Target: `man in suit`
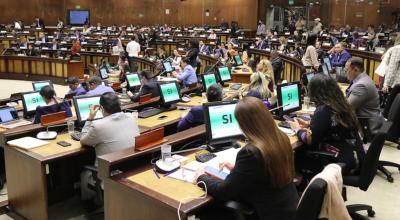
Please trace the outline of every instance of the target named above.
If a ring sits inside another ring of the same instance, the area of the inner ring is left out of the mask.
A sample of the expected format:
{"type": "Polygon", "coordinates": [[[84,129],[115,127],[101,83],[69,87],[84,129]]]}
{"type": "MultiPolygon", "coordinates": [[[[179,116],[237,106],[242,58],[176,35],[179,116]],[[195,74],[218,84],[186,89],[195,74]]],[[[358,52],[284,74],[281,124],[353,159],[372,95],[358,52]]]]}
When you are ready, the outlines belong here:
{"type": "Polygon", "coordinates": [[[270,56],[271,62],[272,68],[273,68],[275,84],[277,84],[281,82],[281,73],[283,69],[283,63],[280,57],[278,52],[274,50],[274,51],[271,52],[271,58],[270,56]]]}
{"type": "Polygon", "coordinates": [[[332,65],[335,67],[344,67],[346,63],[351,57],[350,53],[346,50],[345,51],[345,46],[342,42],[338,43],[334,46],[334,52],[335,52],[332,59],[332,65]]]}
{"type": "MultiPolygon", "coordinates": [[[[105,93],[100,98],[99,105],[95,105],[91,106],[90,113],[88,118],[82,130],[80,141],[82,145],[95,147],[96,156],[100,156],[106,154],[118,151],[135,146],[135,137],[139,135],[139,130],[137,120],[131,113],[125,113],[121,111],[120,101],[117,95],[113,93],[105,93]],[[98,120],[94,120],[99,109],[102,113],[104,118],[98,120]]],[[[90,199],[94,196],[94,192],[87,187],[92,178],[90,171],[83,171],[81,174],[81,192],[82,200],[86,200],[90,199]]],[[[94,165],[97,166],[97,159],[94,165]]]]}
{"type": "Polygon", "coordinates": [[[346,91],[346,96],[349,103],[355,111],[357,116],[362,124],[364,120],[368,124],[369,130],[372,134],[376,133],[378,129],[379,129],[383,122],[383,118],[380,112],[379,103],[379,95],[375,85],[371,78],[365,73],[364,68],[364,63],[362,59],[358,57],[353,57],[347,61],[345,66],[347,77],[350,82],[350,86],[346,91]]]}
{"type": "MultiPolygon", "coordinates": [[[[200,106],[196,106],[192,107],[185,117],[184,117],[179,121],[177,129],[178,131],[182,131],[199,125],[204,124],[204,120],[203,107],[201,104],[200,106]]],[[[219,84],[214,84],[210,86],[209,86],[207,90],[207,98],[208,102],[222,101],[223,97],[223,93],[222,88],[219,84]]]]}
{"type": "Polygon", "coordinates": [[[157,80],[153,77],[151,75],[147,70],[145,70],[140,73],[141,81],[141,85],[142,85],[138,93],[134,95],[133,96],[132,92],[128,92],[128,95],[133,102],[138,102],[141,96],[148,94],[152,94],[152,97],[156,97],[160,96],[160,92],[157,85],[157,80]]]}

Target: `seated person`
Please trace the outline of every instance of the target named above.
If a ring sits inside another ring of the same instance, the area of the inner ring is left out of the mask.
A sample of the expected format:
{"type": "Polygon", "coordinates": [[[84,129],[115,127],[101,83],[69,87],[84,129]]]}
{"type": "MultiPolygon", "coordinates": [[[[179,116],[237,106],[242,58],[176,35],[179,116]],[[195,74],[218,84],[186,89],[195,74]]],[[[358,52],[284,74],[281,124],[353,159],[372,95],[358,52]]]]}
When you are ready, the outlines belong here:
{"type": "Polygon", "coordinates": [[[344,43],[339,43],[334,46],[334,52],[335,52],[332,58],[332,63],[333,67],[344,67],[346,63],[351,57],[350,53],[345,49],[345,47],[344,43]]]}
{"type": "Polygon", "coordinates": [[[36,112],[34,120],[34,123],[37,124],[41,122],[41,116],[44,115],[65,111],[67,117],[72,117],[72,113],[69,105],[68,102],[58,102],[55,96],[55,92],[53,88],[52,87],[47,85],[41,88],[40,92],[39,92],[46,104],[46,106],[39,106],[36,108],[36,112]]]}
{"type": "MultiPolygon", "coordinates": [[[[205,173],[204,169],[199,169],[196,171],[195,182],[201,187],[206,186],[208,194],[212,195],[214,199],[223,201],[234,200],[240,201],[252,206],[255,210],[256,219],[292,219],[295,214],[298,201],[299,200],[297,191],[293,182],[294,174],[294,163],[292,149],[288,136],[277,127],[269,111],[265,108],[260,100],[252,97],[246,97],[240,100],[235,109],[235,116],[241,129],[248,140],[247,145],[242,148],[237,154],[235,164],[224,161],[220,161],[220,169],[225,168],[231,171],[225,180],[219,180],[210,176],[205,173]]],[[[223,210],[210,207],[210,216],[214,217],[215,212],[223,212],[223,210]]],[[[217,219],[234,219],[227,217],[228,212],[218,214],[223,216],[217,219]]]]}
{"type": "Polygon", "coordinates": [[[173,52],[173,56],[174,54],[172,61],[172,66],[175,67],[179,67],[180,65],[181,59],[182,61],[182,57],[179,53],[178,50],[175,49],[173,52]]]}
{"type": "Polygon", "coordinates": [[[167,58],[166,52],[164,47],[162,46],[161,46],[157,48],[157,59],[163,60],[167,58]]]}
{"type": "Polygon", "coordinates": [[[250,77],[250,83],[247,89],[248,92],[253,91],[257,92],[260,94],[260,98],[263,100],[267,99],[272,97],[272,94],[269,88],[270,81],[265,75],[260,72],[254,72],[250,77]]]}
{"type": "Polygon", "coordinates": [[[268,85],[269,91],[274,92],[274,89],[275,79],[273,67],[271,63],[268,59],[263,59],[257,64],[256,68],[257,72],[259,72],[263,74],[268,81],[269,83],[268,85]]]}
{"type": "Polygon", "coordinates": [[[88,86],[89,90],[87,93],[87,95],[96,95],[100,94],[101,95],[108,92],[114,93],[114,90],[110,87],[102,85],[101,82],[102,82],[100,77],[98,76],[93,76],[89,78],[88,82],[88,86]]]}
{"type": "Polygon", "coordinates": [[[347,76],[351,83],[349,87],[346,91],[347,100],[359,119],[367,120],[368,125],[370,134],[376,134],[380,128],[384,121],[383,117],[380,112],[379,95],[374,82],[372,80],[366,73],[364,70],[364,63],[362,59],[358,57],[353,57],[348,60],[346,64],[347,76]]]}
{"type": "MultiPolygon", "coordinates": [[[[96,157],[128,148],[135,147],[135,137],[139,135],[139,131],[137,119],[130,113],[125,113],[121,111],[120,102],[118,96],[113,93],[104,93],[100,98],[99,105],[95,105],[91,106],[90,113],[88,118],[82,130],[80,141],[81,145],[95,147],[96,157]],[[100,109],[104,117],[98,120],[93,120],[100,109]]],[[[90,171],[83,171],[81,174],[81,192],[82,200],[87,200],[94,196],[94,193],[86,186],[92,177],[90,171]]],[[[97,162],[96,160],[95,166],[97,166],[97,162]]]]}
{"type": "Polygon", "coordinates": [[[140,76],[140,78],[142,86],[140,88],[139,92],[135,95],[133,95],[130,91],[127,93],[130,98],[133,102],[138,102],[141,96],[148,94],[152,94],[152,97],[156,97],[160,96],[160,91],[159,91],[156,78],[152,76],[150,72],[146,70],[144,70],[139,74],[140,76]]]}
{"type": "Polygon", "coordinates": [[[196,73],[192,66],[190,65],[190,61],[188,58],[184,58],[181,62],[181,68],[184,69],[180,72],[179,73],[175,72],[172,73],[172,76],[177,78],[177,82],[182,83],[183,83],[184,86],[187,87],[190,85],[197,83],[197,78],[196,73]]]}
{"type": "MultiPolygon", "coordinates": [[[[182,131],[199,125],[204,124],[204,120],[203,107],[201,104],[200,106],[196,106],[192,107],[185,117],[184,117],[179,121],[177,129],[179,131],[177,132],[182,131]]],[[[222,87],[218,84],[214,84],[210,86],[209,86],[206,92],[207,97],[207,101],[210,102],[221,101],[223,98],[223,92],[222,87]]]]}
{"type": "Polygon", "coordinates": [[[205,54],[208,55],[210,54],[209,46],[206,45],[206,43],[205,45],[203,41],[199,41],[199,53],[205,54]]]}
{"type": "Polygon", "coordinates": [[[67,94],[75,94],[77,96],[86,94],[87,91],[85,89],[79,82],[79,79],[76,77],[70,77],[67,79],[67,83],[70,89],[67,94]]]}
{"type": "Polygon", "coordinates": [[[129,73],[130,72],[130,68],[128,63],[120,63],[122,64],[118,65],[118,70],[112,72],[108,74],[110,78],[109,79],[110,82],[124,82],[125,80],[125,73],[129,73]]]}
{"type": "Polygon", "coordinates": [[[321,171],[326,164],[331,163],[344,163],[345,167],[341,170],[343,174],[348,174],[359,168],[359,161],[364,161],[365,153],[358,131],[358,125],[357,118],[352,108],[347,101],[335,80],[324,74],[316,74],[308,85],[308,93],[311,99],[316,105],[316,109],[309,123],[296,117],[294,122],[290,122],[291,127],[296,133],[299,139],[306,144],[305,148],[296,150],[296,167],[302,171],[307,170],[307,173],[311,172],[315,174],[321,171]],[[320,159],[316,159],[308,157],[304,150],[319,150],[333,153],[338,155],[336,157],[320,159]]]}

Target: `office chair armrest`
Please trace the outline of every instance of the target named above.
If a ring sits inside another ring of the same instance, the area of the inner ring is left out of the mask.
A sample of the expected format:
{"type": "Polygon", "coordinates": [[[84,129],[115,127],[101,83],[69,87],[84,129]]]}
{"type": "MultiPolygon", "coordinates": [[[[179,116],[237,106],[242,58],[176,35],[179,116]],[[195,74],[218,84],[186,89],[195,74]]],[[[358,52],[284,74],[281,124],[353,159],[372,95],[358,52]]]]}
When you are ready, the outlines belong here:
{"type": "Polygon", "coordinates": [[[94,166],[90,165],[86,165],[82,168],[84,168],[84,170],[88,170],[92,172],[92,173],[97,175],[98,171],[98,168],[94,166]]]}
{"type": "Polygon", "coordinates": [[[309,156],[320,157],[329,157],[333,158],[336,157],[336,154],[331,152],[321,151],[308,151],[305,153],[309,156]]]}
{"type": "Polygon", "coordinates": [[[232,200],[224,203],[224,207],[225,207],[231,210],[239,213],[245,215],[250,215],[254,214],[255,210],[252,208],[242,203],[236,201],[232,201],[232,200]]]}

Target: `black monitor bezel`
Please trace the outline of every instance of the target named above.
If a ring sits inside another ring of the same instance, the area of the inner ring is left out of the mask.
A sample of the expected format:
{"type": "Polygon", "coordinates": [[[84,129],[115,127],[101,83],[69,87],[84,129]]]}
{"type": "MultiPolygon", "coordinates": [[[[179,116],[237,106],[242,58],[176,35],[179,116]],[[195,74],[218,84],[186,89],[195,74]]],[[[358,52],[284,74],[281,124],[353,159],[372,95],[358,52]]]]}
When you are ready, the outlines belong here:
{"type": "Polygon", "coordinates": [[[182,95],[180,91],[180,88],[177,82],[166,82],[164,83],[158,83],[157,85],[159,90],[161,103],[163,105],[170,105],[181,101],[182,97],[182,95]],[[174,83],[177,89],[179,97],[179,100],[169,101],[171,102],[165,102],[164,96],[161,89],[161,85],[168,84],[172,84],[170,83],[174,83]]]}
{"type": "Polygon", "coordinates": [[[100,100],[101,95],[99,94],[96,95],[86,95],[74,96],[73,98],[73,102],[74,106],[77,119],[77,120],[79,124],[82,124],[87,121],[85,119],[83,122],[80,114],[80,111],[78,107],[77,100],[80,99],[86,98],[99,97],[100,100]]]}
{"type": "Polygon", "coordinates": [[[217,68],[218,75],[219,81],[220,82],[228,82],[232,80],[232,75],[231,71],[228,66],[221,66],[217,68]],[[229,72],[230,76],[230,79],[228,80],[222,80],[220,70],[222,68],[227,68],[229,72]]]}
{"type": "Polygon", "coordinates": [[[137,87],[140,87],[142,85],[140,79],[140,75],[137,73],[125,73],[126,80],[128,89],[133,89],[137,87]],[[135,86],[130,85],[128,78],[128,75],[137,75],[139,79],[139,83],[140,83],[139,85],[135,85],[135,86]]]}
{"type": "Polygon", "coordinates": [[[234,55],[233,58],[234,61],[236,66],[242,66],[243,65],[243,61],[240,55],[238,54],[236,55],[234,55]],[[241,62],[240,64],[238,63],[237,62],[236,57],[240,57],[239,58],[241,62]]]}
{"type": "Polygon", "coordinates": [[[35,85],[37,83],[43,83],[48,82],[49,83],[49,87],[50,85],[54,90],[54,88],[53,84],[51,80],[43,80],[41,81],[36,81],[32,82],[32,87],[34,91],[39,91],[41,90],[36,90],[35,85]]]}
{"type": "Polygon", "coordinates": [[[210,73],[206,74],[202,74],[201,77],[203,87],[203,91],[206,92],[207,88],[206,89],[205,76],[208,75],[214,75],[216,82],[217,83],[219,82],[217,76],[213,73],[210,73]]]}
{"type": "Polygon", "coordinates": [[[302,109],[301,92],[300,82],[298,81],[293,81],[295,82],[291,82],[277,85],[277,92],[278,106],[280,107],[278,111],[280,116],[286,115],[291,113],[294,112],[298,111],[302,109]],[[282,87],[293,85],[296,84],[297,86],[298,91],[299,107],[296,107],[296,108],[284,111],[283,109],[282,102],[282,90],[281,92],[282,87]]]}
{"type": "Polygon", "coordinates": [[[24,117],[28,117],[34,115],[36,112],[36,108],[35,110],[27,111],[26,101],[25,100],[24,96],[28,94],[37,93],[40,95],[39,91],[32,91],[30,92],[26,92],[22,93],[22,99],[23,107],[23,111],[24,117]]]}
{"type": "Polygon", "coordinates": [[[172,64],[169,60],[165,60],[161,62],[165,73],[172,73],[174,70],[174,66],[173,68],[172,64]],[[167,71],[167,70],[164,64],[166,63],[169,63],[171,67],[171,71],[167,71]]]}
{"type": "Polygon", "coordinates": [[[103,68],[99,68],[99,70],[98,70],[100,78],[104,80],[104,79],[108,79],[109,77],[108,71],[106,67],[101,67],[103,68]],[[103,77],[102,72],[101,74],[101,69],[105,69],[107,74],[107,77],[103,77]]]}
{"type": "Polygon", "coordinates": [[[11,109],[15,112],[15,116],[16,116],[15,118],[13,114],[13,119],[8,121],[2,121],[1,116],[0,119],[0,124],[6,123],[18,120],[19,119],[18,114],[18,112],[15,107],[6,106],[2,106],[1,105],[0,110],[7,109],[11,109]]]}
{"type": "Polygon", "coordinates": [[[220,101],[204,103],[203,104],[204,123],[206,128],[206,138],[207,144],[212,145],[224,144],[225,143],[233,142],[236,140],[242,139],[244,136],[243,134],[230,136],[231,137],[226,137],[215,139],[212,138],[212,133],[210,120],[209,113],[209,107],[215,106],[226,105],[237,104],[238,102],[237,100],[234,100],[230,101],[220,101]]]}

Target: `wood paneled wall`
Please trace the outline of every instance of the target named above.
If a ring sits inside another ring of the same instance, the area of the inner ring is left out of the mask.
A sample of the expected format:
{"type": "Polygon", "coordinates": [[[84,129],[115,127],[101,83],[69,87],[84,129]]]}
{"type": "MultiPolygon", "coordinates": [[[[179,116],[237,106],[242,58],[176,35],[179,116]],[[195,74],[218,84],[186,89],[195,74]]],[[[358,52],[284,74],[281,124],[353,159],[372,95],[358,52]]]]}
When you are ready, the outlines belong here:
{"type": "Polygon", "coordinates": [[[66,21],[67,13],[67,9],[74,9],[77,5],[82,9],[90,9],[90,19],[92,24],[99,22],[105,25],[111,25],[115,23],[119,25],[128,24],[162,24],[166,23],[172,25],[209,24],[220,24],[222,19],[229,22],[233,20],[238,21],[241,26],[247,28],[255,28],[257,23],[258,0],[187,0],[183,1],[179,0],[0,0],[0,10],[4,13],[0,17],[0,23],[7,23],[17,18],[23,20],[25,24],[32,23],[34,18],[38,16],[42,17],[47,25],[54,25],[58,17],[66,21]],[[209,16],[204,12],[209,9],[209,16]],[[169,8],[169,15],[165,12],[169,8]],[[7,7],[12,10],[6,10],[7,7]]]}

